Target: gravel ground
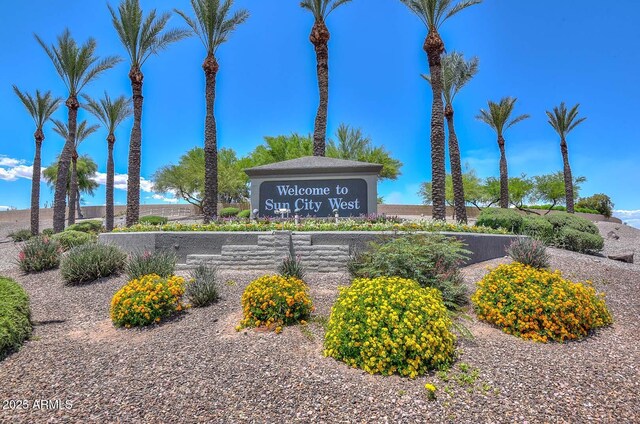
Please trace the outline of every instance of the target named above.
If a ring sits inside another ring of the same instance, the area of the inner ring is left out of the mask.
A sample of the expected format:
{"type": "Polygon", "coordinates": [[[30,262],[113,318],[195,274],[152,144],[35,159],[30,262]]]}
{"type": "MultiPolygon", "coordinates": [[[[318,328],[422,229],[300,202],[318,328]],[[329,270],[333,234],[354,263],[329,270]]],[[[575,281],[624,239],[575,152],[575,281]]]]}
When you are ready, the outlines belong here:
{"type": "MultiPolygon", "coordinates": [[[[605,291],[615,323],[581,342],[540,344],[517,339],[474,319],[471,311],[465,323],[475,338],[459,340],[459,362],[444,377],[433,374],[413,380],[396,377],[372,376],[322,356],[323,317],[327,317],[337,294],[337,287],[348,283],[347,275],[312,275],[308,280],[316,307],[315,318],[307,327],[288,327],[280,334],[234,330],[241,317],[239,301],[244,286],[259,274],[243,272],[221,275],[222,301],[205,309],[193,309],[171,321],[147,330],[116,330],[107,318],[110,298],[126,280],[120,276],[79,287],[64,287],[57,270],[24,277],[12,263],[18,248],[11,243],[0,243],[0,272],[19,281],[30,294],[35,328],[34,337],[18,352],[0,362],[0,422],[22,423],[57,422],[444,422],[457,423],[514,422],[596,422],[629,423],[640,421],[639,323],[640,309],[636,298],[640,288],[640,266],[551,249],[552,265],[576,280],[592,279],[599,290],[605,291]],[[437,386],[437,401],[428,401],[424,387],[427,381],[437,386]],[[10,410],[7,400],[28,400],[26,410],[10,410]],[[61,401],[67,408],[43,408],[40,399],[61,401]]],[[[507,260],[499,259],[463,269],[469,288],[491,267],[507,260]]],[[[618,241],[637,240],[639,232],[625,227],[618,241]]],[[[0,241],[9,228],[0,225],[0,241]]]]}

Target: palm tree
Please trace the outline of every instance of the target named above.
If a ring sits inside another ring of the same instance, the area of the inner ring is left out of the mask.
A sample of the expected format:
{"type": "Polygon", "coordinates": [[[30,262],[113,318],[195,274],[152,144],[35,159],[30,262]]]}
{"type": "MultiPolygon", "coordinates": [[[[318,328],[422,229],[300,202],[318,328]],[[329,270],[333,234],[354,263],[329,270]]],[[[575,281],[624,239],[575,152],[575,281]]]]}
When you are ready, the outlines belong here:
{"type": "MultiPolygon", "coordinates": [[[[77,113],[80,106],[78,98],[83,88],[96,79],[105,71],[115,66],[121,59],[112,55],[101,60],[95,55],[96,41],[91,37],[80,47],[72,37],[69,30],[65,30],[57,39],[57,45],[47,45],[39,36],[34,36],[49,57],[68,90],[68,97],[65,103],[68,109],[68,135],[62,151],[59,157],[60,162],[57,169],[61,176],[65,176],[69,173],[69,169],[76,134],[77,120],[77,113]]],[[[67,189],[64,183],[66,178],[57,178],[54,199],[53,232],[59,232],[64,231],[67,189]]],[[[69,206],[69,223],[73,222],[75,218],[75,202],[71,202],[69,206]]],[[[71,192],[70,200],[75,200],[76,193],[71,192]]]]}
{"type": "Polygon", "coordinates": [[[219,67],[215,54],[219,46],[228,40],[230,34],[250,16],[247,10],[240,10],[231,14],[232,0],[190,0],[195,16],[194,20],[184,12],[176,10],[202,42],[206,50],[206,56],[202,66],[205,76],[205,92],[206,108],[204,149],[205,153],[205,172],[203,208],[204,222],[208,223],[217,216],[218,182],[217,153],[217,135],[214,109],[216,82],[216,77],[219,67]]]}
{"type": "Polygon", "coordinates": [[[517,98],[505,97],[498,103],[488,101],[488,110],[481,109],[477,119],[481,120],[491,127],[497,134],[497,140],[500,151],[500,201],[499,203],[501,208],[508,208],[509,204],[508,175],[507,163],[505,151],[505,146],[504,131],[509,128],[531,116],[527,114],[520,115],[512,119],[511,117],[517,98]]]}
{"type": "Polygon", "coordinates": [[[317,62],[317,73],[319,92],[319,104],[314,125],[313,148],[313,152],[314,156],[325,156],[326,135],[329,88],[328,45],[330,34],[325,22],[330,13],[340,6],[352,0],[303,0],[300,4],[301,7],[308,10],[313,14],[315,21],[310,34],[309,38],[315,49],[317,62]]]}
{"type": "MultiPolygon", "coordinates": [[[[80,208],[80,198],[79,193],[77,163],[79,155],[77,150],[80,144],[99,129],[99,125],[94,125],[88,126],[87,121],[83,120],[78,124],[72,153],[72,163],[70,175],[69,194],[69,205],[74,205],[73,211],[74,215],[72,215],[72,210],[70,207],[69,216],[69,225],[75,224],[75,206],[77,206],[77,213],[79,218],[82,218],[82,214],[80,208]]],[[[53,120],[55,132],[65,139],[69,138],[69,127],[59,120],[53,120]]]]}
{"type": "Polygon", "coordinates": [[[105,226],[107,231],[112,231],[114,227],[114,182],[115,170],[113,154],[114,146],[116,141],[115,132],[117,128],[121,123],[132,115],[131,100],[122,95],[114,100],[105,92],[104,98],[97,101],[86,95],[83,96],[86,103],[83,107],[96,117],[104,126],[108,131],[107,141],[108,147],[107,172],[106,181],[106,219],[105,226]]]}
{"type": "MultiPolygon", "coordinates": [[[[461,89],[477,74],[478,70],[479,61],[477,57],[473,57],[469,62],[465,61],[464,56],[456,52],[451,53],[442,57],[443,96],[445,102],[444,115],[447,121],[449,136],[449,152],[451,168],[454,202],[454,210],[457,221],[461,223],[467,223],[466,205],[465,198],[459,146],[457,136],[455,131],[453,101],[461,89]]],[[[431,76],[423,75],[426,80],[431,84],[431,76]]]]}
{"type": "Polygon", "coordinates": [[[33,236],[39,234],[39,211],[40,189],[41,167],[41,146],[45,138],[43,130],[44,125],[58,108],[61,102],[61,98],[54,97],[49,90],[43,94],[37,89],[34,97],[32,94],[20,91],[17,86],[13,85],[13,89],[31,116],[36,126],[36,130],[34,136],[36,147],[33,165],[31,201],[31,232],[33,236]]]}
{"type": "MultiPolygon", "coordinates": [[[[97,165],[93,159],[87,155],[83,155],[78,158],[77,164],[78,182],[78,188],[79,192],[77,193],[78,203],[79,204],[80,193],[85,193],[89,195],[93,195],[95,190],[99,185],[94,179],[97,169],[97,165]]],[[[58,170],[59,163],[55,163],[44,169],[43,176],[48,185],[53,189],[57,183],[57,179],[59,175],[58,170]]],[[[65,179],[67,189],[70,193],[70,174],[65,179]]]]}
{"type": "Polygon", "coordinates": [[[566,201],[566,211],[569,213],[574,213],[574,191],[572,173],[568,157],[568,146],[566,140],[566,136],[579,125],[586,120],[586,117],[578,118],[578,110],[580,105],[578,103],[569,111],[563,101],[559,107],[554,107],[553,112],[546,111],[549,118],[549,123],[560,136],[560,144],[564,167],[564,174],[566,201]]]}
{"type": "Polygon", "coordinates": [[[139,218],[140,190],[141,147],[142,138],[141,124],[143,100],[142,89],[144,76],[142,72],[142,66],[150,56],[156,54],[165,49],[171,44],[187,36],[189,31],[176,29],[164,31],[171,13],[165,13],[158,16],[155,8],[144,18],[139,0],[122,0],[117,12],[108,4],[109,10],[112,16],[112,23],[117,32],[121,42],[130,57],[130,66],[129,77],[131,82],[133,97],[134,124],[131,133],[129,149],[128,170],[127,208],[126,219],[127,226],[135,224],[139,218]]]}
{"type": "Polygon", "coordinates": [[[482,0],[464,0],[460,1],[448,0],[399,0],[419,17],[428,29],[428,33],[423,44],[423,48],[427,55],[432,82],[431,86],[433,97],[431,124],[431,143],[433,218],[437,220],[446,220],[445,183],[446,176],[445,155],[444,108],[442,97],[443,88],[442,81],[441,57],[445,50],[445,45],[439,34],[439,29],[445,21],[468,7],[479,4],[482,0]]]}

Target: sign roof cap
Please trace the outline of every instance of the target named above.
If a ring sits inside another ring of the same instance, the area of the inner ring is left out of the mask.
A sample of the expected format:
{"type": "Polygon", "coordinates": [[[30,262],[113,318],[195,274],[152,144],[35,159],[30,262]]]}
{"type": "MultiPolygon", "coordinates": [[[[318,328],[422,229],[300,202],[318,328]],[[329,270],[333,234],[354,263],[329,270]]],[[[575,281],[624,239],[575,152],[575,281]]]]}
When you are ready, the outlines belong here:
{"type": "Polygon", "coordinates": [[[379,174],[384,165],[371,163],[349,160],[316,156],[304,156],[304,157],[255,167],[244,170],[247,175],[251,177],[258,176],[283,175],[292,174],[315,174],[344,173],[372,173],[379,174]]]}

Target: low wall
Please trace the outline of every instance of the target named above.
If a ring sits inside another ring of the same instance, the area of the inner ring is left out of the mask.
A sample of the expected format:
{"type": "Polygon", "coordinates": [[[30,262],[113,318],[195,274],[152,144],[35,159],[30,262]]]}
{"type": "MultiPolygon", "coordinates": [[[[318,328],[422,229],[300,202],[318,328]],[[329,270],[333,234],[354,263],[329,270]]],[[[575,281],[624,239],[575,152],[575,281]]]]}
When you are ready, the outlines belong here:
{"type": "MultiPolygon", "coordinates": [[[[168,250],[176,253],[179,263],[187,267],[191,267],[204,262],[212,263],[223,269],[274,271],[284,258],[291,254],[298,256],[303,265],[311,272],[345,272],[351,253],[366,248],[368,243],[398,236],[396,232],[304,232],[277,231],[273,232],[153,232],[131,233],[106,233],[99,236],[100,242],[117,246],[128,252],[153,251],[168,250]]],[[[466,233],[441,233],[461,240],[472,253],[466,264],[472,264],[504,256],[505,249],[515,236],[466,233]]]]}

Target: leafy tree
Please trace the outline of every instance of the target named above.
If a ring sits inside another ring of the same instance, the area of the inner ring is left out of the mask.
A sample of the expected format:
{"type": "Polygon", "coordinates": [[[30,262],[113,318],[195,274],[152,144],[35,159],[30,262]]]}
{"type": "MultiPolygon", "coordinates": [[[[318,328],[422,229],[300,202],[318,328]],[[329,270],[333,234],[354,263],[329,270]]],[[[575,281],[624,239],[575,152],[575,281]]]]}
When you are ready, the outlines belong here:
{"type": "MultiPolygon", "coordinates": [[[[444,115],[447,121],[449,136],[449,152],[452,178],[455,216],[459,223],[467,223],[466,205],[459,145],[455,129],[454,120],[454,116],[453,101],[459,92],[477,73],[479,60],[476,56],[467,62],[462,54],[453,52],[442,57],[442,74],[443,94],[445,102],[444,115]]],[[[422,76],[431,84],[431,77],[427,75],[422,76]]]]}
{"type": "MultiPolygon", "coordinates": [[[[551,174],[538,176],[534,177],[535,186],[532,198],[537,202],[551,203],[546,214],[547,214],[557,205],[565,203],[566,199],[565,195],[566,193],[565,189],[564,174],[562,171],[551,174]]],[[[580,190],[580,184],[586,181],[586,177],[578,177],[573,180],[574,198],[577,198],[580,190]]]]}
{"type": "Polygon", "coordinates": [[[206,107],[204,148],[205,152],[205,173],[203,211],[205,224],[217,216],[218,191],[218,157],[216,124],[214,110],[216,83],[216,78],[219,68],[215,54],[220,45],[227,41],[231,33],[249,17],[249,12],[243,9],[232,13],[233,0],[191,0],[195,20],[180,10],[175,10],[186,22],[192,30],[200,39],[206,50],[206,56],[202,67],[205,74],[205,95],[206,107]]]}
{"type": "Polygon", "coordinates": [[[596,194],[589,197],[580,199],[576,205],[579,208],[592,209],[597,211],[603,215],[607,217],[611,217],[613,212],[614,204],[609,196],[605,194],[596,194]]]}
{"type": "MultiPolygon", "coordinates": [[[[487,204],[491,204],[496,202],[487,191],[487,187],[477,175],[475,170],[471,169],[462,174],[465,196],[465,203],[471,204],[480,209],[487,204]]],[[[446,201],[449,206],[454,206],[455,198],[453,184],[453,178],[451,174],[447,174],[445,181],[445,195],[446,201]]],[[[427,182],[422,184],[418,194],[422,197],[424,204],[432,205],[432,182],[427,182]]]]}
{"type": "Polygon", "coordinates": [[[88,96],[83,96],[86,103],[84,107],[92,114],[107,128],[108,132],[107,140],[108,150],[106,185],[106,213],[105,226],[107,231],[113,230],[114,226],[114,182],[115,170],[113,154],[114,146],[116,141],[115,130],[121,123],[132,115],[131,101],[124,96],[120,96],[113,101],[105,91],[104,98],[97,101],[88,96]]]}
{"type": "Polygon", "coordinates": [[[523,209],[526,202],[533,194],[535,187],[534,181],[522,174],[520,177],[515,177],[509,178],[509,200],[512,205],[519,209],[523,209]]]}
{"type": "Polygon", "coordinates": [[[442,98],[443,88],[442,63],[442,55],[445,51],[445,45],[439,33],[440,28],[444,22],[466,8],[480,3],[480,0],[399,0],[405,5],[424,23],[428,31],[423,47],[427,55],[429,66],[433,99],[432,104],[431,131],[431,152],[433,189],[433,218],[439,220],[446,220],[445,193],[445,181],[446,177],[445,156],[444,107],[442,98]]]}
{"type": "Polygon", "coordinates": [[[316,116],[314,128],[313,143],[313,155],[318,156],[325,156],[325,145],[327,121],[329,88],[328,43],[330,37],[330,33],[325,22],[330,13],[339,7],[351,1],[352,0],[302,0],[300,6],[313,14],[314,22],[309,38],[315,49],[317,64],[317,75],[319,91],[319,105],[316,116]]]}
{"type": "Polygon", "coordinates": [[[128,54],[130,61],[129,77],[131,82],[133,97],[134,123],[132,128],[129,147],[126,226],[131,226],[139,220],[140,190],[141,146],[142,140],[141,125],[143,101],[142,89],[144,76],[141,68],[151,55],[157,54],[173,43],[187,37],[189,32],[182,29],[175,29],[164,31],[170,17],[170,13],[164,13],[158,16],[155,8],[144,17],[139,0],[121,0],[117,11],[108,5],[112,18],[112,22],[122,44],[128,54]]]}
{"type": "Polygon", "coordinates": [[[512,118],[513,111],[517,98],[505,97],[498,103],[491,101],[488,102],[488,110],[481,109],[477,118],[491,127],[497,134],[497,139],[500,151],[500,208],[508,208],[509,204],[508,172],[505,147],[504,131],[529,117],[529,115],[525,114],[512,118]]]}
{"type": "MultiPolygon", "coordinates": [[[[80,192],[92,197],[99,184],[93,179],[98,169],[97,165],[93,159],[87,155],[83,155],[78,158],[77,165],[77,179],[79,192],[75,197],[79,199],[80,192]]],[[[59,161],[44,169],[43,176],[48,185],[53,189],[57,187],[57,179],[60,174],[58,169],[59,161]]],[[[71,191],[70,187],[71,183],[70,173],[67,173],[66,183],[69,196],[71,195],[71,191]]]]}
{"type": "MultiPolygon", "coordinates": [[[[57,39],[57,44],[48,46],[37,34],[36,39],[45,51],[68,90],[68,97],[65,103],[68,109],[68,135],[62,151],[59,157],[59,164],[57,168],[60,174],[56,179],[57,183],[54,196],[53,228],[56,233],[64,230],[65,224],[66,200],[68,187],[65,183],[73,155],[77,126],[77,113],[80,106],[78,97],[83,89],[107,70],[114,67],[121,59],[112,55],[101,60],[95,53],[97,44],[93,38],[89,38],[83,45],[78,46],[67,28],[57,39]]],[[[72,190],[69,194],[69,224],[75,223],[76,192],[72,190]]]]}
{"type": "Polygon", "coordinates": [[[41,149],[45,136],[43,130],[45,124],[60,106],[61,98],[53,96],[50,91],[43,93],[36,89],[35,96],[30,93],[20,91],[17,86],[13,85],[13,90],[25,107],[35,123],[36,129],[34,136],[36,146],[33,165],[31,199],[31,234],[36,236],[39,232],[39,214],[40,192],[41,164],[41,149]]]}
{"type": "Polygon", "coordinates": [[[570,165],[568,157],[568,146],[566,140],[566,136],[579,125],[586,120],[586,117],[578,118],[578,114],[579,104],[577,104],[569,111],[563,101],[559,107],[555,107],[552,112],[548,111],[546,112],[549,119],[549,123],[559,135],[561,151],[563,159],[563,167],[565,190],[566,190],[565,197],[567,212],[574,213],[574,208],[573,179],[570,165]]]}

